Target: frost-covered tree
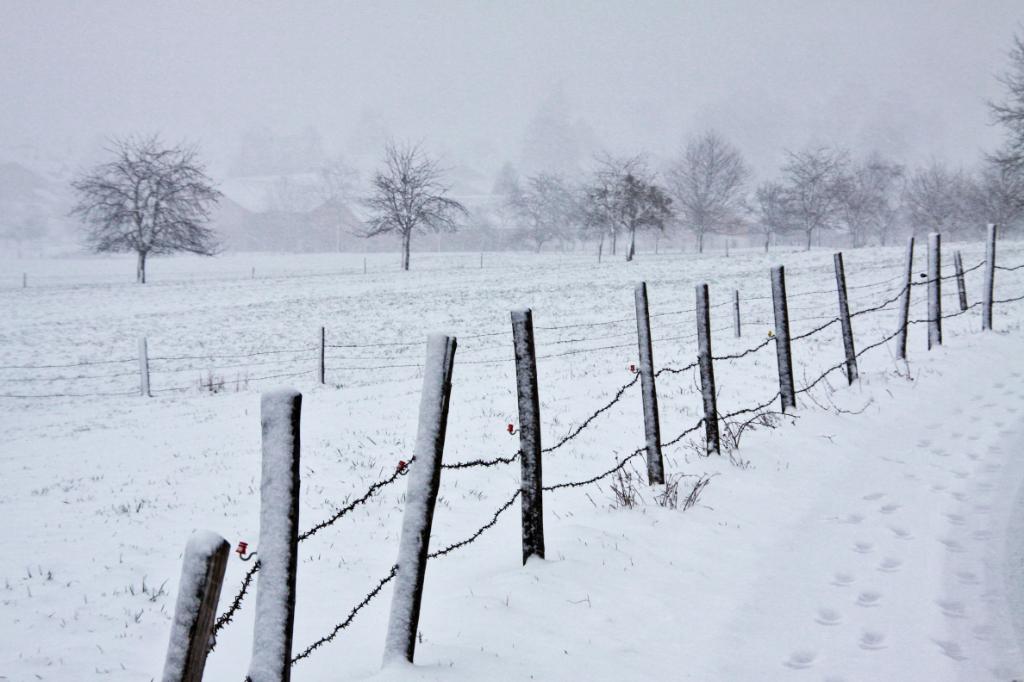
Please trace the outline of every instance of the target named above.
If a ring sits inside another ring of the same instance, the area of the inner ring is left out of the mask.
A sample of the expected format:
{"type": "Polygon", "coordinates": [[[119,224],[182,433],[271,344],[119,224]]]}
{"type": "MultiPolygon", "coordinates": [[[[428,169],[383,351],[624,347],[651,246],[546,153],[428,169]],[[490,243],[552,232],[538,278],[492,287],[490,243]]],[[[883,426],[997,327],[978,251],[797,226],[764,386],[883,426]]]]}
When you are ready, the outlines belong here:
{"type": "Polygon", "coordinates": [[[409,267],[411,238],[414,233],[457,231],[458,219],[467,215],[465,207],[459,202],[447,196],[449,188],[442,183],[443,172],[438,162],[431,158],[416,145],[388,142],[385,147],[384,168],[374,175],[370,196],[363,201],[371,215],[360,235],[367,238],[385,234],[398,234],[402,244],[402,269],[407,271],[409,267]]]}
{"type": "Polygon", "coordinates": [[[845,151],[827,148],[816,148],[797,152],[788,152],[788,160],[782,170],[790,229],[805,234],[807,251],[811,248],[813,236],[817,232],[836,229],[841,221],[843,185],[850,159],[845,151]]]}
{"type": "Polygon", "coordinates": [[[673,216],[672,200],[664,189],[659,186],[643,158],[639,156],[621,159],[605,156],[599,160],[599,166],[590,184],[584,189],[584,222],[588,232],[596,233],[602,241],[606,235],[612,239],[612,251],[614,255],[618,234],[625,233],[630,239],[625,261],[632,261],[635,254],[636,232],[641,229],[655,229],[663,231],[666,224],[673,216]]]}
{"type": "Polygon", "coordinates": [[[75,178],[72,185],[78,199],[71,212],[86,223],[87,244],[96,252],[135,252],[137,256],[137,282],[146,282],[146,260],[148,256],[180,252],[213,255],[218,247],[214,232],[207,226],[213,209],[222,194],[214,188],[195,147],[164,145],[157,136],[117,140],[108,151],[114,158],[75,178]]]}
{"type": "Polygon", "coordinates": [[[750,173],[739,151],[715,132],[710,131],[690,141],[678,160],[673,163],[668,172],[667,184],[678,220],[695,234],[699,253],[703,252],[705,234],[723,231],[736,224],[743,208],[744,189],[750,173]]]}

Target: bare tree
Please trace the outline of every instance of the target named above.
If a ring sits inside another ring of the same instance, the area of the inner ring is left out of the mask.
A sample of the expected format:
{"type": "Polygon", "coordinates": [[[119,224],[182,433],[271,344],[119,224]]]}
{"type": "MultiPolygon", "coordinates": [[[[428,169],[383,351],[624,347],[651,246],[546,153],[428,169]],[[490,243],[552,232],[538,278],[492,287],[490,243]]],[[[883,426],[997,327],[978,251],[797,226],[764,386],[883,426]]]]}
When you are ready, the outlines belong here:
{"type": "Polygon", "coordinates": [[[789,226],[790,216],[789,196],[784,186],[780,182],[768,181],[759,185],[755,192],[753,205],[751,209],[754,219],[754,224],[764,236],[764,251],[768,252],[772,235],[785,233],[789,226]]]}
{"type": "Polygon", "coordinates": [[[213,255],[218,248],[214,232],[207,227],[212,209],[222,195],[213,186],[195,147],[178,146],[166,147],[156,136],[116,140],[109,151],[115,158],[79,176],[71,184],[78,198],[71,212],[84,220],[87,226],[87,243],[96,252],[137,252],[137,282],[146,282],[146,260],[148,256],[178,252],[213,255]]]}
{"type": "Polygon", "coordinates": [[[900,208],[899,200],[904,171],[902,166],[888,161],[875,153],[843,175],[840,182],[841,198],[840,213],[841,219],[850,235],[854,247],[866,246],[870,235],[877,235],[881,244],[885,245],[896,223],[900,208]]]}
{"type": "Polygon", "coordinates": [[[849,161],[846,151],[826,148],[817,148],[798,152],[788,152],[788,161],[782,169],[787,200],[788,215],[793,230],[803,232],[806,238],[806,249],[810,250],[815,232],[838,228],[842,206],[843,185],[849,161]]]}
{"type": "Polygon", "coordinates": [[[1004,148],[992,156],[992,160],[1006,172],[1024,173],[1024,38],[1015,34],[1013,47],[1009,53],[1010,67],[999,79],[1007,89],[1007,98],[1000,102],[990,102],[989,106],[993,121],[1005,127],[1007,136],[1004,148]]]}
{"type": "Polygon", "coordinates": [[[519,233],[522,238],[531,242],[537,252],[540,252],[544,244],[556,240],[564,241],[574,234],[574,228],[579,219],[577,201],[573,191],[561,177],[551,174],[543,173],[528,177],[524,186],[516,183],[511,189],[506,200],[520,227],[519,233]]]}
{"type": "Polygon", "coordinates": [[[625,260],[631,262],[635,254],[636,233],[638,229],[653,229],[664,230],[666,222],[672,217],[671,199],[665,191],[655,183],[655,179],[641,156],[622,159],[607,156],[599,159],[599,167],[590,186],[585,189],[585,224],[590,231],[596,231],[603,241],[605,234],[612,238],[613,255],[619,232],[624,232],[629,235],[630,241],[625,260]]]}
{"type": "Polygon", "coordinates": [[[740,152],[715,132],[710,131],[688,143],[680,158],[671,167],[668,174],[668,185],[677,215],[682,224],[694,232],[697,240],[698,252],[703,253],[705,234],[720,232],[735,224],[743,208],[744,188],[750,174],[740,152]]]}
{"type": "Polygon", "coordinates": [[[1021,226],[1024,222],[1024,172],[1016,171],[996,163],[989,163],[982,169],[972,187],[971,201],[969,211],[975,224],[980,225],[991,222],[998,223],[1003,230],[1021,226]]]}
{"type": "Polygon", "coordinates": [[[903,201],[908,220],[915,235],[925,232],[935,231],[955,236],[963,233],[971,222],[970,208],[973,191],[971,180],[962,170],[952,170],[936,161],[928,166],[917,170],[909,176],[903,192],[903,201]]]}
{"type": "Polygon", "coordinates": [[[446,196],[450,189],[441,182],[443,172],[437,161],[427,156],[417,145],[389,143],[385,147],[385,168],[376,173],[372,182],[372,194],[363,201],[372,214],[361,236],[370,237],[388,233],[398,234],[402,242],[402,269],[408,271],[411,239],[414,232],[422,233],[447,231],[453,232],[458,228],[457,219],[468,214],[465,207],[459,202],[446,196]]]}

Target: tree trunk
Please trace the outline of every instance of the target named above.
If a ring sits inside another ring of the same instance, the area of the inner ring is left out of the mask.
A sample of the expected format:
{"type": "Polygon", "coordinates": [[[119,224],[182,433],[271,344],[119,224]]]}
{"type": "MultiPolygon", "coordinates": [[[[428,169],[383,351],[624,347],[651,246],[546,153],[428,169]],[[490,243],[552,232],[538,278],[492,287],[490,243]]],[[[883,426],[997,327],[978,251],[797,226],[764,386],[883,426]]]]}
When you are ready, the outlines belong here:
{"type": "Polygon", "coordinates": [[[407,233],[403,234],[403,242],[402,246],[403,250],[402,261],[402,267],[403,271],[409,271],[410,255],[410,251],[411,233],[407,233]]]}
{"type": "Polygon", "coordinates": [[[636,232],[635,228],[630,230],[630,242],[627,253],[626,258],[626,262],[631,262],[635,254],[635,240],[636,232]]]}
{"type": "Polygon", "coordinates": [[[137,283],[144,284],[146,283],[146,259],[147,253],[144,251],[138,251],[137,268],[137,283]]]}
{"type": "Polygon", "coordinates": [[[813,229],[806,231],[806,251],[810,251],[812,246],[813,229]]]}
{"type": "Polygon", "coordinates": [[[766,254],[769,252],[769,249],[771,233],[766,231],[765,235],[764,250],[766,254]]]}
{"type": "Polygon", "coordinates": [[[704,241],[704,236],[703,232],[698,232],[697,237],[698,253],[701,254],[703,253],[704,241]]]}
{"type": "Polygon", "coordinates": [[[611,231],[611,238],[612,256],[616,255],[617,239],[617,231],[611,231]]]}

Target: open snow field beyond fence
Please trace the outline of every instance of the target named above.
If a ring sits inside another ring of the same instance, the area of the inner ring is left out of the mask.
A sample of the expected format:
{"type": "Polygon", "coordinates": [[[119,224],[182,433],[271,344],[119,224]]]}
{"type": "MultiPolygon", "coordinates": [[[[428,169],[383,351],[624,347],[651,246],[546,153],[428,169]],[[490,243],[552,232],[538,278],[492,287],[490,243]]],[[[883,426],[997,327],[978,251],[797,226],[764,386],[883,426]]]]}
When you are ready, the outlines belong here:
{"type": "MultiPolygon", "coordinates": [[[[526,306],[534,308],[544,441],[565,444],[564,450],[544,461],[546,482],[585,481],[622,464],[644,435],[643,416],[630,366],[637,363],[632,283],[645,279],[650,297],[655,361],[660,370],[659,393],[667,470],[678,477],[701,446],[673,436],[692,433],[703,412],[693,373],[669,370],[692,366],[696,355],[693,284],[710,283],[719,411],[726,414],[770,403],[778,389],[774,350],[765,340],[773,326],[768,267],[786,263],[796,385],[810,402],[833,400],[824,372],[842,364],[831,253],[735,254],[727,259],[669,255],[598,266],[586,258],[516,258],[489,269],[436,269],[402,276],[358,274],[159,283],[147,285],[41,286],[0,292],[11,315],[5,326],[0,391],[9,396],[52,395],[5,399],[4,432],[21,447],[3,462],[23,478],[34,499],[7,490],[0,501],[25,522],[3,535],[34,546],[30,555],[48,557],[26,572],[53,611],[15,599],[29,620],[49,619],[73,602],[68,593],[84,593],[66,638],[70,651],[104,645],[94,633],[123,631],[116,659],[125,669],[104,668],[126,679],[150,679],[167,631],[166,593],[178,573],[174,564],[189,528],[212,527],[231,538],[256,537],[254,393],[272,373],[291,374],[304,389],[302,525],[336,513],[411,454],[425,330],[444,329],[459,338],[446,462],[514,456],[518,444],[504,431],[517,412],[508,310],[526,306]],[[134,364],[135,338],[149,337],[154,394],[160,392],[161,361],[166,375],[192,375],[165,397],[138,399],[138,371],[74,373],[75,365],[98,368],[134,364]],[[316,386],[319,326],[328,328],[327,389],[316,386]],[[212,377],[241,392],[209,397],[200,378],[212,377]],[[67,541],[54,553],[41,535],[56,522],[67,541]],[[740,290],[743,335],[733,337],[733,290],[740,290]],[[41,458],[75,458],[57,474],[41,458]],[[591,429],[579,430],[597,408],[610,404],[591,429]],[[88,609],[90,587],[103,595],[102,604],[88,609]],[[117,550],[97,553],[94,545],[114,543],[117,550]]],[[[302,548],[296,640],[300,650],[330,630],[392,565],[401,497],[398,490],[370,497],[340,542],[302,548]]],[[[879,373],[907,373],[890,352],[902,282],[902,249],[869,249],[846,253],[846,275],[865,384],[879,373]]],[[[435,547],[473,535],[518,485],[516,468],[484,467],[455,472],[442,480],[435,547]]],[[[943,275],[952,274],[952,251],[963,251],[970,310],[944,321],[946,339],[979,329],[983,249],[980,244],[944,244],[943,275]]],[[[245,631],[251,632],[251,613],[241,610],[235,626],[221,635],[208,667],[210,680],[241,675],[248,657],[245,631]]],[[[380,639],[382,614],[371,608],[334,646],[355,672],[373,669],[366,643],[380,639]]],[[[598,486],[550,509],[552,526],[610,502],[598,486]]],[[[515,523],[498,524],[486,540],[490,556],[500,550],[503,564],[519,552],[515,523]]],[[[34,650],[25,640],[16,660],[4,661],[27,671],[65,663],[63,656],[34,650]]],[[[1024,270],[997,271],[996,300],[1024,297],[1024,270]]],[[[996,305],[996,329],[1019,328],[1019,303],[996,305]]],[[[1009,268],[1024,262],[1024,251],[1001,242],[998,263],[1009,268]]],[[[959,312],[959,294],[951,278],[943,286],[943,312],[959,312]]],[[[911,366],[924,351],[924,325],[915,324],[909,343],[911,366]]],[[[923,287],[913,287],[910,318],[927,318],[923,287]]],[[[486,557],[471,562],[471,574],[487,573],[486,557]]],[[[226,594],[245,567],[230,568],[226,594]]],[[[2,568],[15,576],[17,561],[7,560],[2,568]]]]}

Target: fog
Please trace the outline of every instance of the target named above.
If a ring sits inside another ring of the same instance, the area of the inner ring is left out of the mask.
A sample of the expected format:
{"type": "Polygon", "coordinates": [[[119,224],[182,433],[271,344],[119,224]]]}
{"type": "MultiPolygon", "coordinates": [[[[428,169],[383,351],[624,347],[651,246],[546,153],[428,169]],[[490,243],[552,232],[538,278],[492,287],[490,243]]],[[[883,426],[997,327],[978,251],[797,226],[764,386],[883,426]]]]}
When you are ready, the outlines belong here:
{"type": "Polygon", "coordinates": [[[966,164],[999,138],[988,123],[984,100],[999,95],[995,75],[1003,68],[1007,46],[1024,13],[1019,1],[932,2],[761,2],[499,3],[439,2],[325,3],[177,2],[3,3],[0,9],[0,124],[3,155],[24,155],[27,147],[46,157],[87,155],[104,137],[154,131],[199,142],[219,172],[227,172],[245,133],[263,130],[286,136],[313,127],[329,151],[371,159],[385,136],[421,140],[450,160],[493,172],[505,160],[523,163],[525,132],[540,111],[556,109],[587,133],[594,146],[615,151],[664,153],[694,132],[713,126],[744,150],[758,173],[769,173],[783,150],[816,142],[880,149],[911,162],[935,157],[966,164]]]}

